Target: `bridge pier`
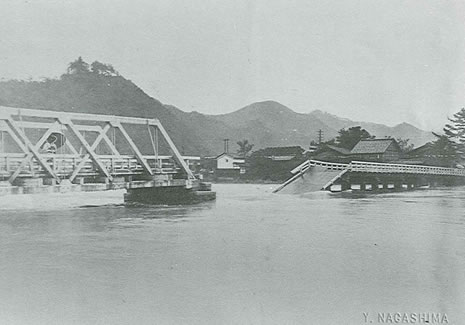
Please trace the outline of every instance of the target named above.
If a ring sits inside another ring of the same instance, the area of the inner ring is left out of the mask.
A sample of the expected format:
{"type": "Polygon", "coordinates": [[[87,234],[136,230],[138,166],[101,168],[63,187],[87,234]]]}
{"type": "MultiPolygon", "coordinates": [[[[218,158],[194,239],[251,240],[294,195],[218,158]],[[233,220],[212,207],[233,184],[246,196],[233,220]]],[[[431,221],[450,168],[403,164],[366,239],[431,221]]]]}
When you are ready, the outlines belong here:
{"type": "Polygon", "coordinates": [[[53,186],[57,185],[57,183],[56,179],[52,178],[45,178],[44,177],[43,182],[44,185],[53,186]]]}
{"type": "Polygon", "coordinates": [[[333,186],[328,189],[334,192],[339,191],[351,190],[356,191],[402,191],[415,189],[427,185],[433,186],[458,185],[465,183],[465,178],[461,178],[450,176],[441,176],[433,175],[429,176],[395,173],[397,174],[379,173],[347,172],[341,179],[336,182],[336,184],[340,184],[340,187],[333,186]]]}
{"type": "Polygon", "coordinates": [[[351,184],[350,189],[351,187],[351,190],[359,191],[363,188],[361,188],[361,184],[351,184]]]}
{"type": "Polygon", "coordinates": [[[363,184],[363,190],[368,191],[372,191],[373,189],[373,185],[371,184],[363,184]]]}
{"type": "Polygon", "coordinates": [[[10,182],[6,181],[0,181],[0,188],[11,187],[12,185],[10,182]]]}
{"type": "Polygon", "coordinates": [[[124,197],[125,202],[133,202],[151,204],[193,204],[216,199],[216,193],[209,190],[201,190],[194,188],[188,188],[180,186],[165,187],[167,188],[159,187],[133,188],[128,190],[124,197]]]}

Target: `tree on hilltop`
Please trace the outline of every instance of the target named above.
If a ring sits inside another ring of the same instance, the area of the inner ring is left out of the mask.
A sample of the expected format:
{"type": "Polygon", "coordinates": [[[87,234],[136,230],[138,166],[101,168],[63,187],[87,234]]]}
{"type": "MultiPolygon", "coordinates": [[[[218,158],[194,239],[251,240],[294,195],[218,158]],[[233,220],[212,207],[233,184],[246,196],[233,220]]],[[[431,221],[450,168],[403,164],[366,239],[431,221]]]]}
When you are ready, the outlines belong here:
{"type": "Polygon", "coordinates": [[[118,76],[119,74],[114,68],[111,64],[105,64],[98,61],[94,61],[91,65],[90,68],[92,73],[98,74],[106,76],[118,76]]]}
{"type": "Polygon", "coordinates": [[[72,62],[68,65],[67,73],[70,74],[84,74],[89,72],[89,64],[84,61],[80,55],[78,58],[78,59],[72,62]]]}

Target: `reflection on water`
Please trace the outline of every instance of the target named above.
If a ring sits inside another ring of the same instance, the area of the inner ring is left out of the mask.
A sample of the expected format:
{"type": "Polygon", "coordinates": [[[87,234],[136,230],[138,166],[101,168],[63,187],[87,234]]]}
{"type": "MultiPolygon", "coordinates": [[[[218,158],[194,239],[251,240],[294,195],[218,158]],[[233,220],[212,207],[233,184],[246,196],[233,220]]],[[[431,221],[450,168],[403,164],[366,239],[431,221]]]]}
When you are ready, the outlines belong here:
{"type": "Polygon", "coordinates": [[[218,200],[194,206],[123,206],[114,197],[111,205],[98,206],[98,201],[74,207],[61,201],[57,205],[67,209],[49,208],[31,209],[32,204],[0,210],[0,318],[4,324],[339,324],[364,324],[363,311],[375,316],[377,312],[447,313],[451,324],[461,324],[465,318],[465,213],[465,188],[362,195],[318,192],[302,195],[274,195],[269,185],[216,185],[218,200]]]}

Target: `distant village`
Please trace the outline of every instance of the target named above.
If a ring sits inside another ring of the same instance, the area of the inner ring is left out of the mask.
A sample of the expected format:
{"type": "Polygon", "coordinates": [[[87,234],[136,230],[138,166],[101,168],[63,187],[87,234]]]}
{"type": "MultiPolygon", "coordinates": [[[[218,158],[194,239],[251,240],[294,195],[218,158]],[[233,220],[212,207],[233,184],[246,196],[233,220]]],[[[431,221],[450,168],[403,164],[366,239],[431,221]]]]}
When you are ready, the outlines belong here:
{"type": "Polygon", "coordinates": [[[445,136],[436,135],[437,140],[415,147],[407,139],[377,138],[359,126],[340,130],[337,138],[322,142],[321,133],[318,141],[311,141],[306,149],[299,146],[270,147],[253,150],[253,145],[246,140],[237,142],[237,150],[230,150],[229,139],[224,139],[224,151],[212,157],[189,157],[189,164],[192,170],[202,179],[217,182],[281,182],[290,176],[290,171],[304,161],[310,159],[330,162],[349,163],[353,161],[387,162],[394,163],[449,167],[462,167],[460,157],[456,149],[451,147],[451,141],[445,136]]]}

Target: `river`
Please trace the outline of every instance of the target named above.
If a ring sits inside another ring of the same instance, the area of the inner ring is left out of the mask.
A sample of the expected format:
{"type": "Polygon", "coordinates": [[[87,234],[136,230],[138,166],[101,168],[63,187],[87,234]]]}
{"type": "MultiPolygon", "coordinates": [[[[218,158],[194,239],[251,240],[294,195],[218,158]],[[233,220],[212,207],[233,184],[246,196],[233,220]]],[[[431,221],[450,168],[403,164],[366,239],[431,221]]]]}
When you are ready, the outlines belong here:
{"type": "Polygon", "coordinates": [[[48,201],[40,196],[26,196],[16,199],[0,198],[0,324],[305,324],[365,324],[365,312],[374,323],[379,323],[378,313],[445,313],[450,324],[465,324],[465,188],[438,189],[386,194],[355,195],[320,192],[298,196],[273,194],[271,185],[218,184],[213,186],[218,194],[217,201],[189,207],[126,207],[120,203],[120,194],[105,194],[109,202],[98,201],[98,193],[87,201],[81,194],[48,196],[48,201]]]}

